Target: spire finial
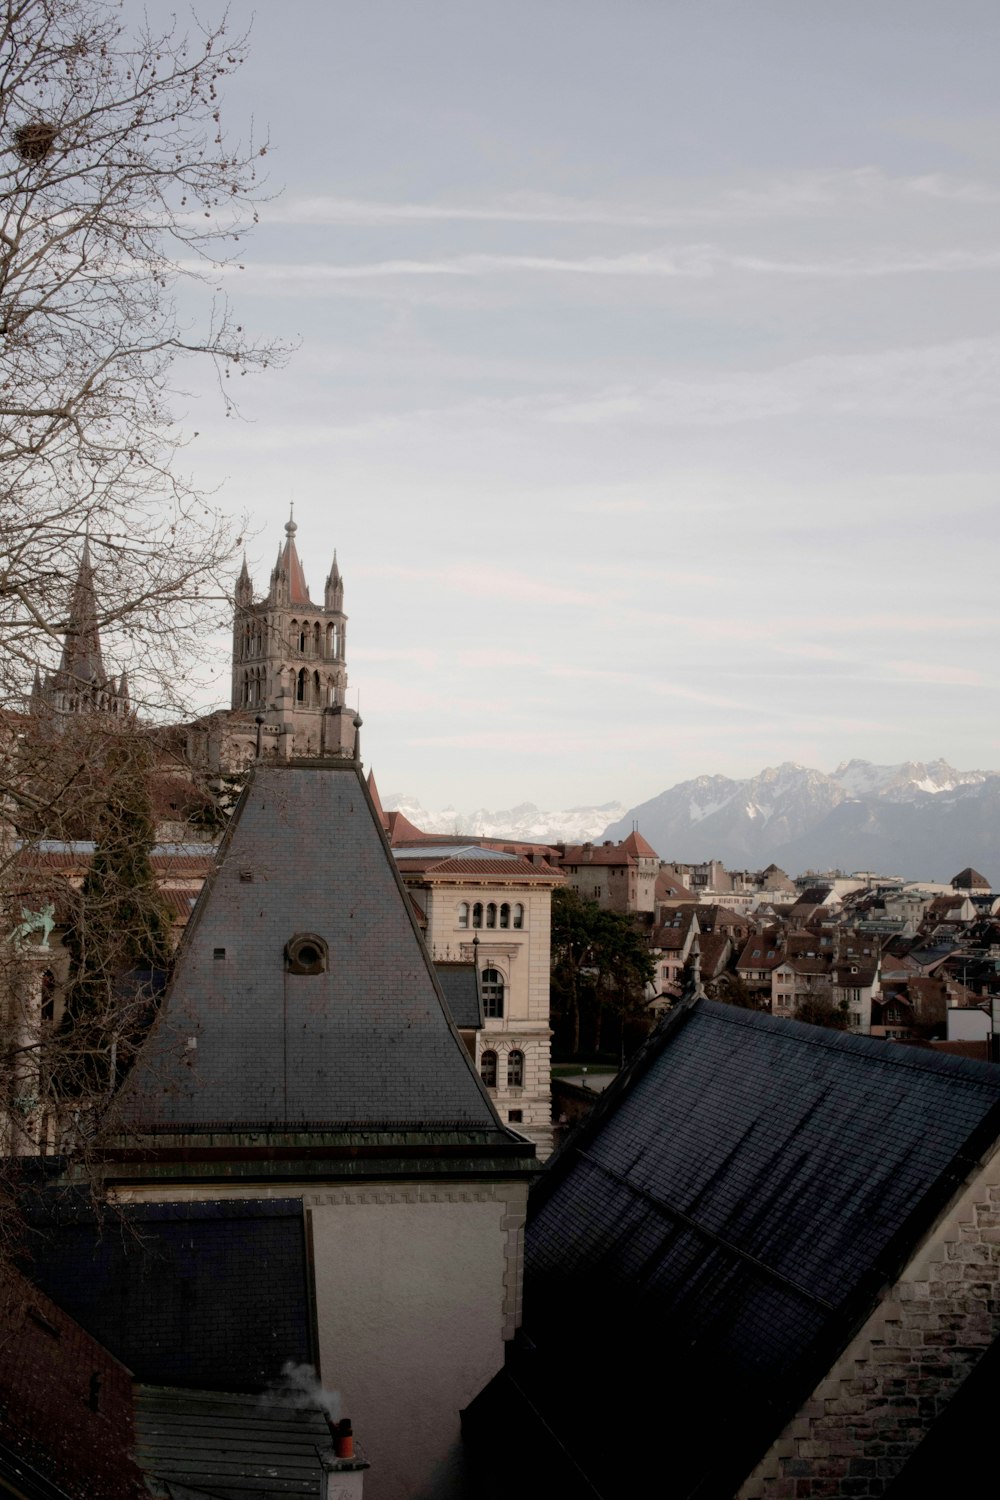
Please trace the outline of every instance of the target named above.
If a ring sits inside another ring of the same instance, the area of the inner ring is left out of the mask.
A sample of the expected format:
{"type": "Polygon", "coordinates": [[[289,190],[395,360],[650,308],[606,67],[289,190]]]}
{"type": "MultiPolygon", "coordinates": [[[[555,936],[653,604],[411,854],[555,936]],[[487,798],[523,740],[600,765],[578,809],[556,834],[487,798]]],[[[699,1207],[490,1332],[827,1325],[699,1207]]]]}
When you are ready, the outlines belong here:
{"type": "Polygon", "coordinates": [[[297,532],[297,526],[294,520],[294,501],[290,501],[290,510],[289,519],[285,527],[286,534],[291,538],[297,532]]]}

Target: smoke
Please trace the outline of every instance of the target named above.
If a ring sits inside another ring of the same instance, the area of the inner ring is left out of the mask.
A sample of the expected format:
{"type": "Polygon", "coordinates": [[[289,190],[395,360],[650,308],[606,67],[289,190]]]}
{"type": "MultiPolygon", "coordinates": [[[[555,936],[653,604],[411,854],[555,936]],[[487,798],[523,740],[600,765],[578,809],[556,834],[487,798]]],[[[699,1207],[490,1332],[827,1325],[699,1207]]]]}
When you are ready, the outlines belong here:
{"type": "Polygon", "coordinates": [[[261,1398],[261,1404],[270,1407],[282,1407],[294,1410],[322,1410],[330,1423],[340,1421],[341,1405],[340,1392],[324,1390],[313,1367],[305,1363],[299,1364],[290,1360],[282,1366],[280,1378],[271,1382],[267,1391],[261,1398]]]}

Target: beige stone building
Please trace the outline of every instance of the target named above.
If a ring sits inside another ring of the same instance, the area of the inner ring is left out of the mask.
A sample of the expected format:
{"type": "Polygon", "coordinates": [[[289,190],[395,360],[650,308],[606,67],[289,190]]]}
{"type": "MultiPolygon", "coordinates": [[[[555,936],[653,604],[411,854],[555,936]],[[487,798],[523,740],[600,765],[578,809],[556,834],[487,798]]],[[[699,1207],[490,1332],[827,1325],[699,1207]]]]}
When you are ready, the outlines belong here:
{"type": "Polygon", "coordinates": [[[559,846],[560,864],[570,885],[585,900],[595,901],[602,908],[624,913],[653,913],[656,905],[656,885],[661,865],[659,856],[638,831],[634,831],[617,844],[607,841],[600,845],[590,843],[574,846],[559,846]]]}
{"type": "Polygon", "coordinates": [[[551,892],[564,878],[546,863],[475,844],[423,842],[393,848],[402,878],[425,922],[425,938],[435,963],[476,962],[484,1022],[476,1040],[476,1065],[503,1121],[532,1140],[543,1157],[552,1150],[549,1011],[551,892]]]}

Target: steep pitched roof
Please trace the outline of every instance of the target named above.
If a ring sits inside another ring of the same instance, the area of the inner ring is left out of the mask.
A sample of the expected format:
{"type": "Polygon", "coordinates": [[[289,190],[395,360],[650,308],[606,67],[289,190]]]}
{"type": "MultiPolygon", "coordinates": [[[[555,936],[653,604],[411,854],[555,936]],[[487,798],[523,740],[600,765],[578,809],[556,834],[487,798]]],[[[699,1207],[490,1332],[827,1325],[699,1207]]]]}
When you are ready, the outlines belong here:
{"type": "Polygon", "coordinates": [[[814,1028],[689,996],[666,1020],[552,1162],[531,1197],[526,1238],[525,1347],[507,1373],[602,1494],[628,1494],[662,1457],[662,1414],[670,1412],[670,1494],[732,1494],[759,1455],[809,1394],[977,1161],[1000,1134],[1000,1069],[814,1028]],[[594,1444],[592,1407],[558,1373],[586,1357],[589,1367],[615,1371],[615,1442],[594,1444]],[[713,1401],[726,1404],[726,1443],[705,1445],[701,1415],[713,1401]]]}
{"type": "Polygon", "coordinates": [[[633,830],[622,842],[622,847],[632,855],[638,858],[649,858],[659,860],[659,855],[637,830],[633,830]]]}
{"type": "Polygon", "coordinates": [[[991,890],[990,881],[984,876],[971,867],[966,867],[955,875],[950,883],[954,888],[963,890],[974,889],[991,890]]]}
{"type": "Polygon", "coordinates": [[[279,581],[283,576],[287,578],[289,591],[288,602],[293,605],[312,605],[295,542],[297,526],[291,517],[285,526],[286,542],[279,551],[275,567],[271,576],[272,598],[279,581]]]}
{"type": "Polygon", "coordinates": [[[256,767],[226,834],[219,863],[190,921],[163,1011],[125,1088],[125,1116],[141,1128],[287,1126],[310,1122],[434,1125],[461,1122],[488,1130],[498,1128],[497,1117],[451,1021],[393,861],[356,764],[340,759],[256,767]],[[320,972],[293,972],[288,945],[299,934],[328,955],[320,972]]]}
{"type": "Polygon", "coordinates": [[[70,607],[68,623],[60,662],[55,679],[56,685],[65,686],[84,684],[100,687],[108,681],[103,661],[98,622],[94,575],[88,537],[85,541],[70,607]]]}

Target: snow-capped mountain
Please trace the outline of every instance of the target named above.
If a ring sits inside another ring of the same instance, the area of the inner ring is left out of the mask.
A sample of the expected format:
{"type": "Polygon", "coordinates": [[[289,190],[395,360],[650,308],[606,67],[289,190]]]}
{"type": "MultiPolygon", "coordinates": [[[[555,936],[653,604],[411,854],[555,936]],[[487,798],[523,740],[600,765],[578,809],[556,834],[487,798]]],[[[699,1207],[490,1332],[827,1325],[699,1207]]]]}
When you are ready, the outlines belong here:
{"type": "Polygon", "coordinates": [[[399,793],[386,796],[382,800],[385,810],[399,810],[415,827],[427,832],[453,834],[472,834],[489,838],[508,838],[525,841],[550,842],[580,842],[595,839],[609,821],[624,817],[624,804],[611,802],[597,806],[572,808],[560,811],[544,811],[532,803],[523,803],[511,809],[496,811],[481,809],[466,814],[452,806],[436,811],[427,811],[415,798],[399,793]]]}
{"type": "Polygon", "coordinates": [[[992,879],[1000,880],[1000,772],[958,771],[943,761],[882,766],[854,759],[829,774],[789,762],[745,780],[706,775],[677,785],[612,822],[600,837],[614,839],[626,836],[634,822],[663,857],[689,863],[716,857],[733,867],[761,867],[773,861],[792,874],[808,868],[876,869],[883,873],[945,880],[970,862],[992,879]]]}
{"type": "Polygon", "coordinates": [[[982,784],[992,773],[980,771],[959,772],[942,759],[927,763],[907,761],[899,765],[879,766],[858,759],[843,763],[831,774],[851,797],[886,797],[895,801],[911,801],[918,792],[933,794],[951,791],[961,786],[982,784]]]}

